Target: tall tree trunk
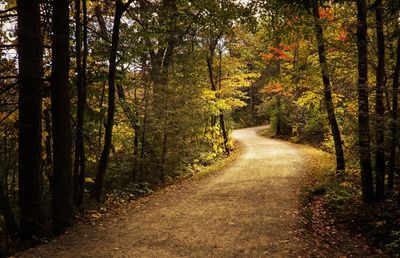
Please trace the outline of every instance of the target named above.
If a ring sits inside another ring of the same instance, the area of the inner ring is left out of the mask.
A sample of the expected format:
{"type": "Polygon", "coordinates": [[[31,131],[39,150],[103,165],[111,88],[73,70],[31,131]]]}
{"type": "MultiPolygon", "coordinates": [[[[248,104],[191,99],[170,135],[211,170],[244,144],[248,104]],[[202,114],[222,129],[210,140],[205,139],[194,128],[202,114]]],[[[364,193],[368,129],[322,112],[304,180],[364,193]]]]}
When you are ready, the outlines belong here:
{"type": "Polygon", "coordinates": [[[52,130],[51,124],[51,120],[50,107],[46,106],[43,113],[44,113],[44,120],[45,130],[47,134],[44,145],[45,146],[46,158],[44,161],[44,167],[46,175],[48,180],[49,188],[49,192],[52,193],[53,191],[53,175],[52,166],[53,162],[52,155],[52,134],[51,130],[52,130]]]}
{"type": "MultiPolygon", "coordinates": [[[[219,117],[221,130],[222,132],[223,140],[225,152],[228,155],[230,155],[230,151],[228,145],[228,135],[226,127],[225,122],[224,114],[222,109],[220,109],[219,112],[220,112],[219,117]]],[[[221,91],[222,83],[222,50],[219,50],[219,56],[218,75],[218,90],[221,91]]],[[[218,98],[220,98],[220,93],[218,93],[218,98]]]]}
{"type": "Polygon", "coordinates": [[[42,59],[43,55],[42,46],[43,40],[42,40],[40,24],[40,1],[36,0],[17,0],[18,24],[18,54],[19,76],[19,136],[18,140],[19,178],[19,196],[21,239],[26,240],[40,233],[43,223],[42,192],[41,149],[41,119],[42,115],[41,98],[42,59]]]}
{"type": "Polygon", "coordinates": [[[15,239],[16,241],[19,234],[19,228],[13,212],[10,205],[8,196],[7,195],[7,191],[6,186],[4,182],[4,178],[0,177],[0,211],[3,217],[4,217],[7,234],[14,242],[15,239]]]}
{"type": "MultiPolygon", "coordinates": [[[[206,60],[207,65],[208,69],[211,90],[215,92],[217,100],[221,97],[217,91],[217,84],[215,80],[214,67],[214,61],[216,45],[218,41],[217,39],[211,39],[209,50],[210,50],[209,55],[206,60]]],[[[227,145],[228,141],[228,134],[227,134],[225,125],[224,116],[221,109],[220,111],[219,109],[220,114],[218,116],[220,123],[221,130],[223,138],[224,148],[225,153],[229,155],[229,149],[227,145]]],[[[217,116],[213,115],[211,117],[211,127],[215,126],[217,120],[217,116]]]]}
{"type": "Polygon", "coordinates": [[[110,52],[109,63],[108,88],[108,107],[107,122],[105,130],[104,146],[101,155],[94,185],[91,195],[97,202],[101,201],[104,179],[107,168],[111,147],[112,139],[112,133],[114,120],[115,106],[115,85],[116,63],[117,52],[119,41],[120,24],[123,13],[127,7],[123,4],[121,0],[116,0],[114,20],[112,35],[112,40],[110,52]]]}
{"type": "Polygon", "coordinates": [[[228,134],[226,129],[225,120],[223,112],[223,110],[220,110],[219,118],[220,122],[220,126],[222,131],[223,140],[225,153],[228,155],[230,155],[230,151],[228,145],[228,134]]]}
{"type": "Polygon", "coordinates": [[[340,132],[335,115],[333,101],[332,102],[331,85],[327,61],[326,56],[326,52],[323,34],[323,30],[321,24],[318,0],[312,0],[313,7],[312,5],[314,20],[314,28],[316,36],[318,47],[319,60],[320,64],[322,77],[324,88],[324,98],[329,122],[334,142],[336,157],[336,169],[337,171],[345,169],[345,162],[342,144],[340,132]]]}
{"type": "Polygon", "coordinates": [[[142,163],[147,151],[146,147],[146,142],[147,130],[146,132],[147,126],[148,111],[149,101],[149,86],[145,80],[144,87],[144,107],[143,118],[142,125],[143,123],[142,129],[141,142],[140,161],[137,178],[139,182],[140,181],[142,170],[142,163]]]}
{"type": "Polygon", "coordinates": [[[394,180],[396,157],[396,150],[398,139],[398,134],[397,136],[398,128],[398,97],[399,89],[398,91],[399,86],[400,66],[400,32],[399,34],[397,44],[396,59],[396,63],[393,77],[392,94],[392,110],[391,133],[391,141],[389,167],[388,184],[388,188],[392,191],[394,184],[394,180]]]}
{"type": "Polygon", "coordinates": [[[64,232],[67,227],[71,226],[73,218],[73,197],[72,174],[72,138],[70,114],[69,69],[70,65],[69,44],[69,0],[59,0],[53,2],[53,31],[52,54],[51,91],[51,105],[53,133],[53,157],[54,183],[52,204],[53,220],[53,229],[56,234],[60,234],[64,232]]]}
{"type": "Polygon", "coordinates": [[[105,94],[106,88],[106,83],[104,80],[102,90],[100,98],[99,108],[100,112],[99,125],[98,142],[98,152],[101,152],[102,148],[102,137],[103,119],[103,113],[102,111],[105,94]]]}
{"type": "Polygon", "coordinates": [[[276,122],[276,132],[275,132],[278,136],[283,134],[281,117],[282,113],[281,115],[282,110],[281,105],[281,97],[278,93],[276,96],[277,113],[276,122]]]}
{"type": "Polygon", "coordinates": [[[362,197],[364,202],[372,202],[374,195],[373,182],[371,164],[370,141],[369,115],[368,84],[368,52],[367,45],[368,47],[367,38],[367,11],[366,0],[357,0],[357,18],[358,22],[357,29],[358,65],[358,122],[359,154],[361,173],[362,197]]]}
{"type": "MultiPolygon", "coordinates": [[[[214,78],[213,66],[214,54],[215,48],[210,47],[210,54],[207,58],[206,61],[208,69],[209,77],[211,88],[212,91],[216,92],[216,86],[214,78]]],[[[211,117],[211,127],[214,127],[216,124],[216,116],[212,114],[211,117]]]]}
{"type": "MultiPolygon", "coordinates": [[[[279,136],[284,134],[282,126],[282,113],[281,96],[278,92],[276,95],[276,108],[277,112],[276,117],[276,127],[275,134],[279,136]]],[[[281,38],[280,37],[279,32],[274,26],[275,46],[278,49],[280,49],[281,38]]],[[[280,76],[281,74],[281,61],[278,57],[275,61],[275,76],[280,76]]],[[[273,17],[274,21],[276,18],[277,14],[275,13],[273,17]]]]}
{"type": "Polygon", "coordinates": [[[167,118],[165,118],[163,127],[162,140],[162,152],[161,157],[160,176],[160,182],[163,183],[165,182],[165,178],[166,176],[165,172],[166,164],[167,149],[168,145],[167,146],[168,141],[167,126],[167,118]]]}
{"type": "Polygon", "coordinates": [[[134,182],[137,182],[139,170],[138,172],[139,165],[138,167],[139,157],[139,137],[140,133],[139,118],[139,105],[137,95],[137,85],[135,85],[134,92],[134,98],[135,110],[134,114],[135,118],[135,125],[134,132],[135,130],[133,152],[134,163],[133,170],[133,174],[132,174],[134,182]]]}
{"type": "Polygon", "coordinates": [[[75,47],[76,51],[76,68],[77,76],[76,80],[77,100],[77,117],[75,147],[74,174],[73,178],[74,190],[74,194],[75,206],[81,211],[83,207],[84,189],[81,184],[80,175],[85,173],[85,160],[80,160],[84,155],[83,129],[84,121],[85,97],[84,98],[85,92],[83,82],[82,53],[82,35],[81,31],[82,27],[81,22],[81,0],[75,0],[75,22],[76,28],[75,33],[76,43],[75,47]]]}
{"type": "Polygon", "coordinates": [[[376,100],[375,107],[376,119],[375,123],[376,139],[375,169],[376,177],[376,198],[380,199],[384,196],[385,176],[385,157],[384,134],[385,127],[384,116],[384,100],[383,96],[385,85],[384,81],[385,67],[385,51],[384,32],[383,11],[382,0],[377,0],[377,4],[375,12],[376,22],[377,49],[377,53],[378,63],[376,73],[376,100]]]}
{"type": "MultiPolygon", "coordinates": [[[[82,82],[82,120],[84,125],[84,113],[86,108],[87,102],[87,68],[88,46],[88,28],[87,5],[87,0],[82,0],[83,14],[83,45],[82,68],[82,73],[83,77],[82,82]]],[[[80,162],[79,183],[80,191],[78,207],[82,209],[84,208],[84,196],[85,188],[86,166],[86,158],[83,140],[81,141],[82,146],[80,152],[80,162]]]]}

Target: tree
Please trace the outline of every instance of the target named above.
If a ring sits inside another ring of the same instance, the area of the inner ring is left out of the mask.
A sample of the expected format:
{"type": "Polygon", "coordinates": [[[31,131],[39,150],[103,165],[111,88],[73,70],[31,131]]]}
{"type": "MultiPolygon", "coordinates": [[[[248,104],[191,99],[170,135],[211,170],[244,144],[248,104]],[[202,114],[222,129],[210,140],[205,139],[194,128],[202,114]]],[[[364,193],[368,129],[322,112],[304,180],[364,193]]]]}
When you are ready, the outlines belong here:
{"type": "MultiPolygon", "coordinates": [[[[211,90],[215,92],[216,98],[218,100],[220,99],[221,83],[221,66],[222,58],[219,59],[220,62],[218,66],[217,77],[214,66],[215,58],[218,44],[221,44],[226,33],[231,29],[233,21],[238,18],[240,9],[233,3],[230,1],[206,1],[200,2],[207,11],[204,20],[205,41],[208,48],[206,59],[211,90]]],[[[228,145],[228,136],[223,110],[219,109],[219,113],[218,115],[225,153],[229,155],[230,151],[228,145]]],[[[217,116],[212,114],[211,117],[211,127],[215,127],[217,116]]],[[[222,44],[219,48],[223,48],[222,44]]],[[[218,50],[222,52],[222,49],[218,50]]]]}
{"type": "Polygon", "coordinates": [[[11,239],[12,241],[16,240],[19,235],[19,227],[16,220],[14,213],[10,205],[9,199],[7,195],[6,186],[4,183],[4,178],[0,177],[0,209],[1,213],[4,218],[6,226],[6,232],[11,239]]]}
{"type": "Polygon", "coordinates": [[[373,202],[374,194],[371,164],[370,139],[369,116],[368,84],[368,57],[367,24],[367,8],[365,0],[357,0],[357,19],[358,23],[357,28],[357,38],[358,60],[358,131],[359,153],[359,158],[361,169],[361,175],[362,197],[365,202],[373,202]]]}
{"type": "Polygon", "coordinates": [[[129,6],[134,0],[130,0],[125,5],[121,0],[117,0],[115,4],[114,24],[113,25],[111,44],[109,60],[108,87],[108,106],[107,121],[105,130],[104,145],[101,155],[95,181],[91,195],[96,201],[100,202],[102,195],[103,186],[104,182],[104,178],[107,168],[108,161],[110,153],[112,138],[112,133],[114,121],[115,109],[115,77],[117,65],[116,62],[119,39],[121,19],[123,14],[129,6]]]}
{"type": "Polygon", "coordinates": [[[17,0],[18,24],[18,33],[19,97],[19,120],[18,124],[19,130],[18,144],[19,176],[18,180],[19,184],[19,198],[21,239],[24,240],[30,239],[33,235],[38,235],[42,229],[43,225],[42,191],[41,156],[41,136],[42,130],[41,126],[42,108],[42,104],[41,99],[43,42],[41,34],[40,8],[38,0],[17,0]]]}
{"type": "Polygon", "coordinates": [[[51,94],[52,129],[53,137],[53,170],[54,176],[52,205],[53,223],[53,229],[56,234],[60,234],[64,232],[67,227],[71,226],[73,218],[73,196],[72,173],[72,138],[70,118],[70,103],[69,78],[70,59],[69,44],[69,0],[61,0],[53,2],[53,25],[52,48],[51,94]]]}
{"type": "Polygon", "coordinates": [[[76,42],[76,66],[77,76],[76,80],[77,96],[77,115],[75,147],[74,178],[73,176],[74,190],[75,206],[82,211],[84,202],[84,185],[86,165],[85,156],[85,151],[83,135],[84,127],[84,115],[86,103],[87,80],[86,76],[87,56],[87,11],[86,0],[82,0],[83,14],[83,57],[82,55],[81,32],[81,0],[76,0],[75,5],[75,10],[76,30],[75,34],[76,42]]]}
{"type": "Polygon", "coordinates": [[[336,170],[345,170],[345,162],[340,131],[338,125],[335,114],[332,98],[331,88],[331,84],[327,60],[326,55],[326,51],[323,34],[319,10],[319,5],[318,0],[312,0],[312,11],[314,18],[314,28],[318,46],[318,52],[321,71],[324,88],[324,99],[328,117],[329,122],[334,142],[336,157],[336,170]]]}
{"type": "Polygon", "coordinates": [[[385,88],[385,49],[384,30],[383,11],[382,0],[378,0],[374,3],[376,4],[375,11],[375,20],[377,43],[377,54],[378,62],[376,70],[376,96],[375,111],[376,115],[375,128],[376,134],[375,138],[376,146],[375,160],[376,186],[376,198],[380,199],[384,196],[385,176],[385,151],[384,130],[385,132],[384,101],[383,95],[385,88]]]}
{"type": "Polygon", "coordinates": [[[390,190],[393,189],[394,183],[395,166],[396,160],[396,149],[398,142],[398,97],[399,89],[400,63],[400,34],[397,30],[398,35],[397,37],[396,60],[394,71],[392,87],[392,96],[391,129],[391,136],[390,151],[389,166],[388,183],[388,187],[390,190]]]}
{"type": "MultiPolygon", "coordinates": [[[[160,181],[164,182],[167,168],[166,161],[167,163],[170,142],[169,135],[169,123],[171,103],[169,97],[170,87],[170,70],[174,63],[174,55],[176,50],[182,43],[184,37],[192,27],[191,20],[180,23],[179,16],[182,9],[177,6],[177,0],[163,0],[163,1],[151,3],[149,2],[141,2],[140,7],[140,17],[142,21],[139,22],[145,30],[144,40],[149,56],[150,69],[149,73],[153,88],[153,99],[155,108],[158,109],[155,114],[161,127],[157,128],[162,136],[160,142],[162,142],[161,150],[159,155],[154,155],[153,159],[157,159],[156,163],[158,167],[160,181]],[[156,12],[158,16],[153,16],[151,11],[156,12]],[[158,31],[158,33],[149,33],[149,31],[158,31]]],[[[145,151],[151,151],[146,146],[145,151]]],[[[143,128],[143,135],[147,132],[143,128]]],[[[145,137],[141,140],[145,143],[145,137]]],[[[150,98],[150,93],[146,95],[150,98]]],[[[143,156],[147,154],[142,152],[143,156]]]]}

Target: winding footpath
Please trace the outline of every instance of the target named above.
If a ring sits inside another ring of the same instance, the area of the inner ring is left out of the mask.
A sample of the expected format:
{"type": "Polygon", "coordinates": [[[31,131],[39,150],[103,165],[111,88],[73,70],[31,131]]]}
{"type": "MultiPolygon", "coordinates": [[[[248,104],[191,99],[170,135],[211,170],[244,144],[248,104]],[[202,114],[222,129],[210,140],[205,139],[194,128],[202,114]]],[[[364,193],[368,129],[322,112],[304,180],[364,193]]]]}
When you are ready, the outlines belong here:
{"type": "Polygon", "coordinates": [[[224,170],[197,180],[192,180],[172,188],[160,191],[133,203],[126,213],[105,219],[95,226],[83,226],[45,245],[24,252],[20,257],[190,257],[290,257],[301,245],[293,233],[297,208],[296,184],[304,161],[301,154],[290,144],[283,141],[265,138],[256,134],[266,127],[253,127],[234,131],[233,137],[243,145],[244,150],[234,163],[224,170]]]}

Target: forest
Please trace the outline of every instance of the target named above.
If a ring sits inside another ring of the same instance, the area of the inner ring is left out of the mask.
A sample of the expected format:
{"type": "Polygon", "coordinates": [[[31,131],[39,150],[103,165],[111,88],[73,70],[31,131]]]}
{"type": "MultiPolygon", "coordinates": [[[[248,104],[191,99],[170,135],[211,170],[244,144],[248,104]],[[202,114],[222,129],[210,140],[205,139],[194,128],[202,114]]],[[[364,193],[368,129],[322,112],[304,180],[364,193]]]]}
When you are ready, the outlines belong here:
{"type": "MultiPolygon", "coordinates": [[[[400,257],[400,174],[399,107],[400,49],[400,2],[396,0],[359,0],[349,1],[317,0],[0,0],[0,257],[33,247],[69,232],[92,214],[106,214],[116,202],[123,206],[201,173],[212,166],[235,166],[234,158],[242,161],[241,153],[258,147],[249,147],[238,129],[269,124],[256,135],[320,150],[307,154],[302,179],[294,179],[301,189],[293,198],[299,202],[299,220],[305,220],[305,229],[320,238],[315,227],[318,214],[328,214],[351,234],[362,236],[378,257],[400,257]]],[[[338,257],[326,250],[325,256],[320,253],[295,257],[338,257]]],[[[289,154],[278,157],[281,162],[291,158],[289,154]]],[[[368,257],[354,252],[352,257],[368,257]]],[[[271,172],[280,174],[280,169],[276,168],[271,172]]],[[[251,253],[256,257],[268,256],[251,253]]],[[[350,241],[346,246],[353,248],[350,241]]]]}

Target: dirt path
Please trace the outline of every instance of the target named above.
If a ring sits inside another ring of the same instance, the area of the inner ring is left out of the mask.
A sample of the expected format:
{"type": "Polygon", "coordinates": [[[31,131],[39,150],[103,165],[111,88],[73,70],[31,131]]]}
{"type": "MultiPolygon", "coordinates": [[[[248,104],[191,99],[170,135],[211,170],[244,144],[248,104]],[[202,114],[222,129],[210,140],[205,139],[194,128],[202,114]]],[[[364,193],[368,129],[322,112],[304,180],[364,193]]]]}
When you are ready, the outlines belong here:
{"type": "Polygon", "coordinates": [[[303,158],[293,146],[280,140],[267,139],[255,133],[265,127],[256,127],[234,131],[233,136],[244,145],[244,152],[231,167],[214,175],[198,180],[191,181],[171,190],[159,192],[134,203],[126,215],[108,219],[95,227],[83,227],[50,243],[24,253],[22,257],[185,257],[287,257],[301,246],[293,232],[297,198],[295,187],[297,180],[298,169],[302,167],[303,158]]]}

